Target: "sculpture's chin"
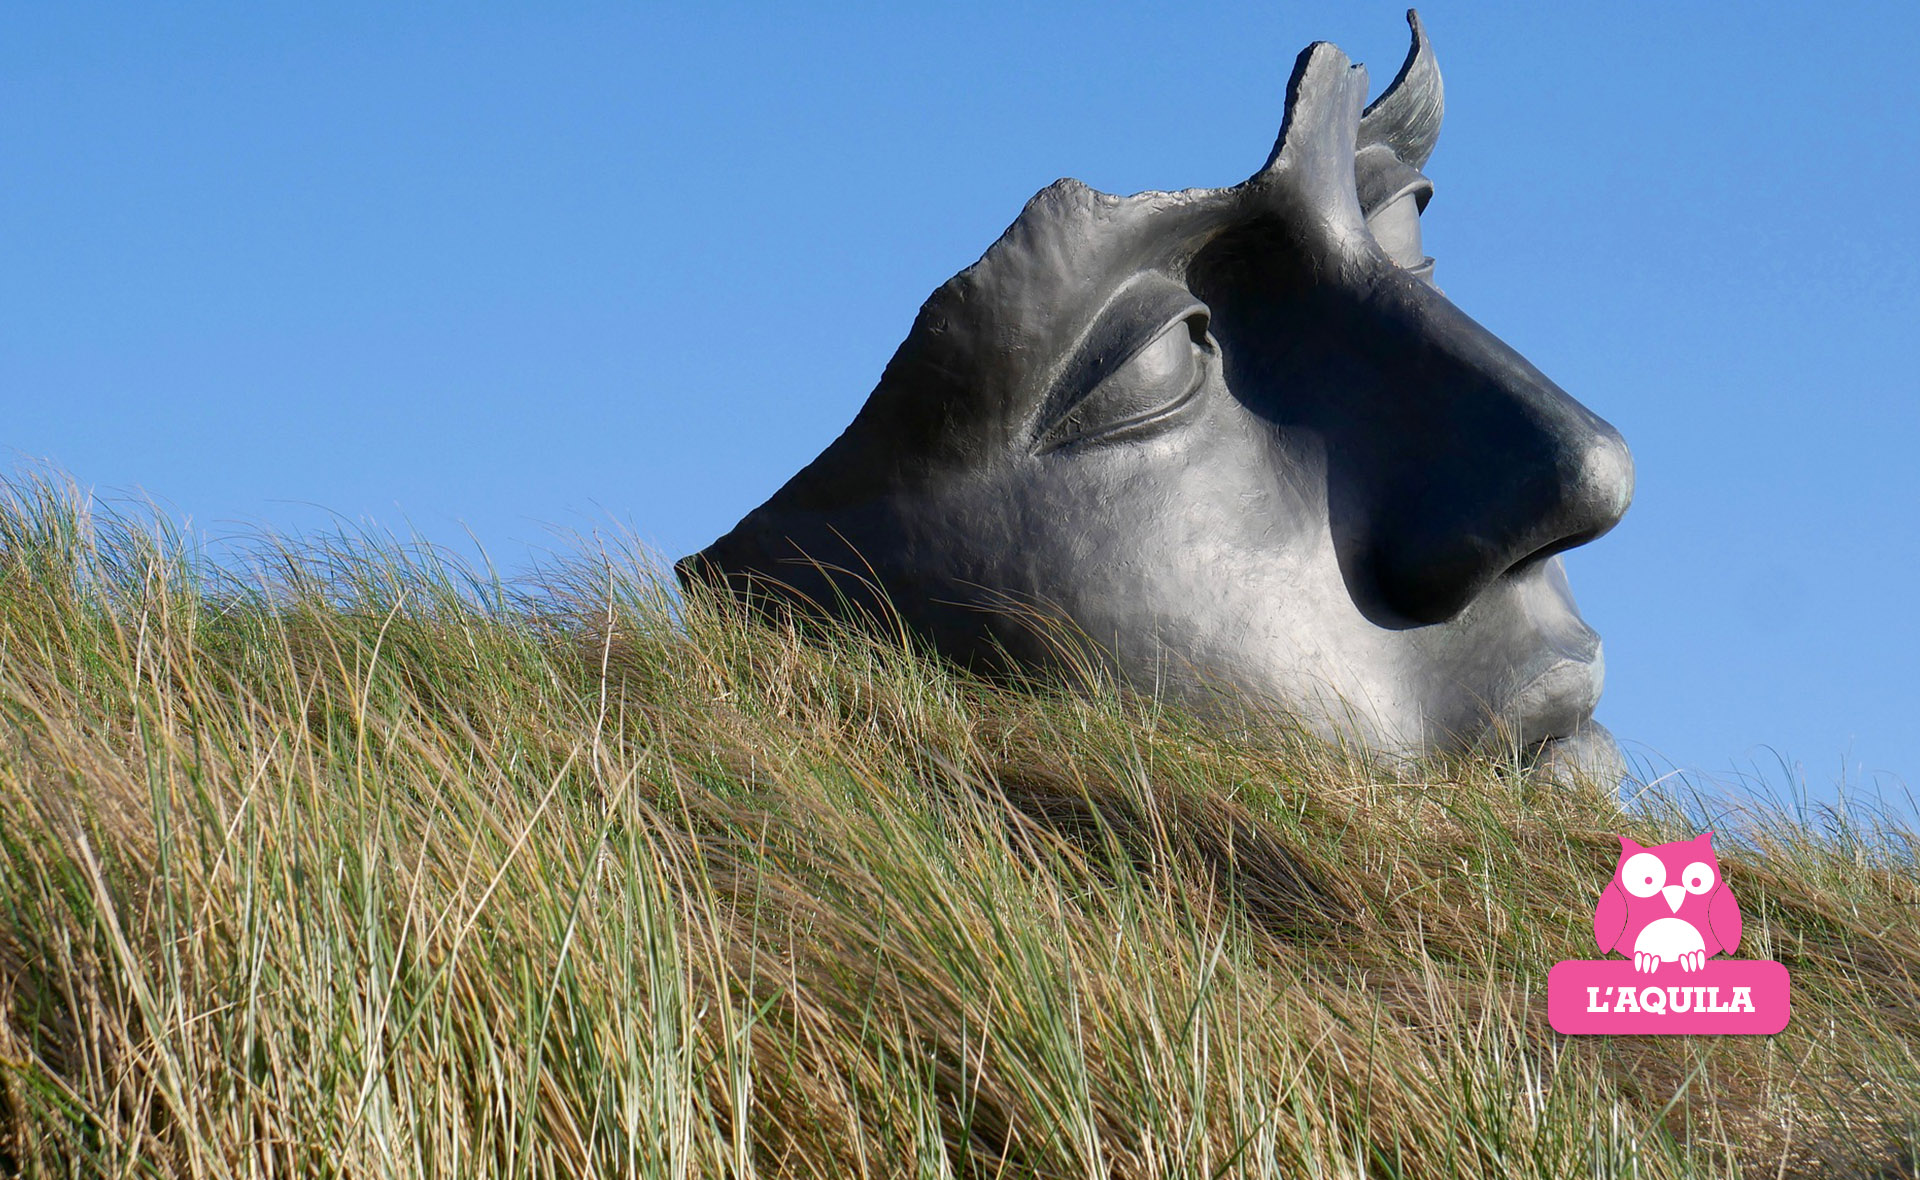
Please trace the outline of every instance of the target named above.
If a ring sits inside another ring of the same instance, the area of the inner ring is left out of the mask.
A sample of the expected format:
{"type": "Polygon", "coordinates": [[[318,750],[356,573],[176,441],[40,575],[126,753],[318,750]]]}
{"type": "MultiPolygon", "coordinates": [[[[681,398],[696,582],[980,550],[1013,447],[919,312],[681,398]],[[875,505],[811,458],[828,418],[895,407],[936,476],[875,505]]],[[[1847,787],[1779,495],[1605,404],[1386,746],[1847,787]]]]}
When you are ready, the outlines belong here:
{"type": "Polygon", "coordinates": [[[1605,727],[1589,718],[1568,735],[1548,739],[1537,747],[1529,760],[1530,766],[1537,772],[1563,783],[1585,783],[1598,786],[1610,792],[1615,791],[1627,774],[1626,760],[1617,742],[1605,727]]]}

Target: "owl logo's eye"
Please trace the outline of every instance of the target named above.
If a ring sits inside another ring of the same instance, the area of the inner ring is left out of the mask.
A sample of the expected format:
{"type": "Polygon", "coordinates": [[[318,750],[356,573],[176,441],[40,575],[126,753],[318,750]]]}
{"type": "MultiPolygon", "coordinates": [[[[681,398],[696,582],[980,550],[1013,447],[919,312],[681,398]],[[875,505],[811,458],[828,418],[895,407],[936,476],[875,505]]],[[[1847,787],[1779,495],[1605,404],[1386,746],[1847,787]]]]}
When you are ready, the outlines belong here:
{"type": "Polygon", "coordinates": [[[1642,898],[1652,898],[1667,884],[1665,864],[1659,857],[1647,852],[1640,852],[1628,858],[1620,870],[1620,878],[1625,889],[1634,896],[1642,898]]]}
{"type": "Polygon", "coordinates": [[[1715,884],[1716,876],[1713,868],[1703,862],[1696,861],[1687,865],[1682,875],[1682,882],[1689,893],[1699,895],[1707,893],[1715,884]]]}

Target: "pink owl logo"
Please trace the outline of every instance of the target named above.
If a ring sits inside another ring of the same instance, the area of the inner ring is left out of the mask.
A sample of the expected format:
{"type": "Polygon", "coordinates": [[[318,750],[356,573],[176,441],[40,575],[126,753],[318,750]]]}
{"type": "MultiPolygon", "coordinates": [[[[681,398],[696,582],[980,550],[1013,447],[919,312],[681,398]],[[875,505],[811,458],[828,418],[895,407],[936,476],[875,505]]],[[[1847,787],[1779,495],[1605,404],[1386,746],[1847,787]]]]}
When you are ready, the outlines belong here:
{"type": "Polygon", "coordinates": [[[1676,963],[1682,972],[1700,971],[1707,959],[1722,951],[1730,954],[1738,947],[1742,926],[1741,912],[1731,890],[1726,887],[1707,831],[1689,841],[1644,847],[1629,837],[1621,837],[1621,852],[1614,879],[1601,894],[1594,917],[1594,936],[1601,952],[1616,951],[1631,957],[1636,972],[1656,973],[1663,964],[1676,963]]]}
{"type": "Polygon", "coordinates": [[[1742,912],[1725,878],[1708,830],[1689,840],[1646,846],[1623,836],[1613,876],[1601,891],[1593,917],[1593,937],[1601,952],[1617,952],[1622,958],[1562,961],[1554,965],[1548,976],[1549,1021],[1558,1032],[1574,1034],[1778,1033],[1790,1017],[1790,978],[1779,962],[1714,958],[1732,954],[1742,942],[1742,912]]]}

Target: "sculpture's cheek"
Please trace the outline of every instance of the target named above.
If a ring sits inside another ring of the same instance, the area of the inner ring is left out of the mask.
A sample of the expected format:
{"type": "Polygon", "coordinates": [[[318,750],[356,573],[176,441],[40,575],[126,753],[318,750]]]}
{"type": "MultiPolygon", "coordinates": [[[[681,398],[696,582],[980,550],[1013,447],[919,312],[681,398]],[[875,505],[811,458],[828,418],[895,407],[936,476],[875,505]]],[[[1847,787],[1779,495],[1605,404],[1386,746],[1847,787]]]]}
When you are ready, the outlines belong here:
{"type": "Polygon", "coordinates": [[[989,529],[1012,538],[998,564],[978,572],[981,583],[1008,587],[1069,621],[1130,680],[1191,695],[1219,685],[1295,708],[1312,702],[1364,701],[1362,712],[1380,715],[1374,731],[1414,737],[1403,714],[1418,712],[1396,639],[1359,616],[1345,590],[1329,526],[1325,490],[1325,457],[1316,436],[1282,437],[1227,396],[1216,396],[1183,428],[1135,444],[1057,450],[1009,472],[1002,487],[969,489],[962,499],[994,500],[1013,509],[989,529]]]}

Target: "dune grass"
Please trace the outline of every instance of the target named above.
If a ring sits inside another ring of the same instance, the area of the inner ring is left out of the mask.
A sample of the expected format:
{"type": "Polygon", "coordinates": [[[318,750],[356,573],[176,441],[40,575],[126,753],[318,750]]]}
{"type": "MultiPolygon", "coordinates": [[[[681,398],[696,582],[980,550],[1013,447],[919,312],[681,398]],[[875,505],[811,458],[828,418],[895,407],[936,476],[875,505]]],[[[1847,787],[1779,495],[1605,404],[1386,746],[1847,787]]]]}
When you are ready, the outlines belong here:
{"type": "Polygon", "coordinates": [[[1643,1176],[1913,1175],[1920,1164],[1920,891],[1910,832],[1831,815],[1813,825],[1760,804],[1645,798],[1624,818],[1606,791],[1551,785],[1498,758],[1393,768],[1263,723],[1228,727],[1113,691],[988,684],[901,645],[852,633],[797,635],[667,591],[656,568],[630,554],[591,552],[511,586],[421,549],[374,538],[260,544],[212,563],[152,517],[97,515],[59,483],[19,479],[0,495],[0,1169],[27,1176],[1643,1176]],[[1748,918],[1742,956],[1780,958],[1795,977],[1793,1024],[1776,1038],[1562,1038],[1545,1023],[1545,970],[1558,958],[1591,956],[1591,909],[1625,831],[1648,843],[1690,835],[1707,822],[1748,918]]]}

